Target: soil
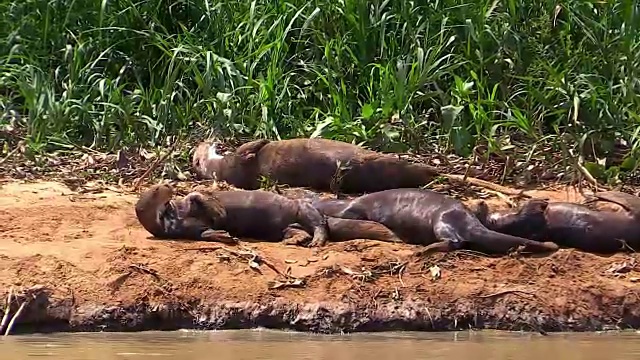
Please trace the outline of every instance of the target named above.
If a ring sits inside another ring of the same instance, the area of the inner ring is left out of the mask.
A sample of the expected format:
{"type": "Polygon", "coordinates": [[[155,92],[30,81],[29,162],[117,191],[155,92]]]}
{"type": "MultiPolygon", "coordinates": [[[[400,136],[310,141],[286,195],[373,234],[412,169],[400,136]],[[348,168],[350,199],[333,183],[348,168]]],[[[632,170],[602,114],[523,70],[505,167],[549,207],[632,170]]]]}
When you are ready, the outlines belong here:
{"type": "MultiPolygon", "coordinates": [[[[61,331],[120,331],[189,329],[221,329],[261,327],[319,332],[490,329],[536,331],[589,331],[640,327],[640,270],[637,254],[596,255],[566,248],[545,257],[522,254],[497,257],[462,251],[446,254],[435,254],[417,261],[410,256],[417,246],[360,240],[329,244],[319,250],[290,245],[244,240],[237,246],[191,241],[172,241],[155,239],[138,224],[132,209],[138,195],[106,190],[83,194],[57,182],[21,182],[13,180],[4,182],[0,188],[0,300],[13,289],[9,318],[27,301],[10,333],[61,331]]],[[[563,200],[580,201],[580,195],[575,192],[546,190],[529,192],[532,196],[563,200]]],[[[505,201],[497,198],[488,200],[493,208],[507,208],[505,201]]]]}

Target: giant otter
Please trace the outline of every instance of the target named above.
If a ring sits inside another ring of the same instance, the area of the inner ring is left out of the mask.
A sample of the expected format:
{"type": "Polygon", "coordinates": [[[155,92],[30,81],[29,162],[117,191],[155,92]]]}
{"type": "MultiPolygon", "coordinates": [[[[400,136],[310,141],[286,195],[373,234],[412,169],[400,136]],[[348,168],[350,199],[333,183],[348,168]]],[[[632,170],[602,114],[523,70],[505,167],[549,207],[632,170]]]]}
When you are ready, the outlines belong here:
{"type": "Polygon", "coordinates": [[[534,241],[497,232],[487,229],[474,214],[459,201],[453,198],[433,191],[420,189],[390,189],[363,195],[352,200],[318,199],[311,202],[313,206],[321,211],[324,215],[352,219],[368,220],[381,223],[398,235],[404,242],[425,245],[437,251],[446,251],[463,248],[469,248],[489,253],[505,253],[514,248],[521,245],[530,250],[543,252],[557,250],[558,246],[552,243],[534,241]]]}
{"type": "Polygon", "coordinates": [[[561,246],[578,249],[595,253],[612,253],[632,249],[636,250],[640,248],[640,218],[632,212],[593,211],[583,204],[564,202],[550,202],[539,199],[535,199],[525,202],[519,209],[495,212],[485,215],[479,215],[480,219],[489,229],[503,233],[539,241],[551,241],[561,246]]]}
{"type": "Polygon", "coordinates": [[[136,206],[136,213],[143,226],[156,237],[166,237],[171,234],[164,232],[164,223],[180,224],[180,235],[187,239],[207,239],[197,235],[201,230],[198,223],[191,221],[190,217],[197,217],[210,220],[207,224],[210,230],[207,234],[213,240],[217,240],[222,236],[218,231],[223,231],[234,237],[245,237],[271,241],[284,240],[288,242],[303,243],[310,239],[314,234],[310,246],[322,246],[327,240],[340,241],[355,239],[369,239],[393,242],[401,241],[393,232],[381,224],[374,222],[332,218],[327,218],[305,201],[289,199],[283,196],[262,190],[208,191],[201,193],[191,193],[181,200],[171,200],[174,190],[168,185],[156,185],[144,193],[136,206]],[[183,216],[177,220],[176,212],[167,213],[165,209],[172,204],[181,204],[185,202],[192,204],[187,216],[183,216]],[[214,211],[204,208],[202,199],[210,199],[211,206],[216,206],[214,211]],[[194,205],[193,199],[201,200],[194,205]],[[164,214],[159,217],[153,214],[164,214]]]}
{"type": "MultiPolygon", "coordinates": [[[[282,184],[286,184],[293,187],[307,187],[323,191],[331,190],[346,193],[365,193],[397,188],[407,188],[425,186],[439,175],[458,182],[465,180],[463,175],[441,174],[433,167],[423,164],[413,164],[394,155],[375,152],[350,143],[319,138],[298,138],[278,141],[256,140],[243,144],[230,154],[223,156],[216,154],[214,143],[202,142],[196,147],[192,160],[192,165],[195,172],[201,178],[216,178],[243,189],[259,189],[259,179],[263,176],[282,184]]],[[[512,195],[520,195],[521,192],[483,180],[467,177],[469,183],[512,195]]]]}
{"type": "Polygon", "coordinates": [[[604,201],[616,204],[620,206],[635,216],[640,218],[640,198],[634,195],[619,191],[615,191],[608,191],[596,192],[591,196],[586,199],[585,203],[593,203],[597,201],[604,201]]]}
{"type": "Polygon", "coordinates": [[[141,194],[135,206],[135,213],[140,223],[148,232],[157,237],[162,238],[176,239],[207,240],[223,242],[228,242],[232,239],[214,230],[218,221],[226,216],[226,212],[223,206],[217,199],[205,196],[198,192],[192,192],[180,200],[173,200],[174,190],[169,184],[153,186],[141,194]]]}

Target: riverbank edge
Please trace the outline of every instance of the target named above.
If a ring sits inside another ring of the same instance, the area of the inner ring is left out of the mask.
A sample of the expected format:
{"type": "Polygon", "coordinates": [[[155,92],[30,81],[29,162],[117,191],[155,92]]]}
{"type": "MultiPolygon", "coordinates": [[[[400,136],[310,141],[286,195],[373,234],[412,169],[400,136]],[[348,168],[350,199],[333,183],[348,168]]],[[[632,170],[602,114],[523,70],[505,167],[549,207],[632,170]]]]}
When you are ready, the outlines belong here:
{"type": "MultiPolygon", "coordinates": [[[[595,311],[606,316],[589,316],[552,314],[535,305],[525,305],[519,308],[509,306],[508,302],[497,303],[490,300],[482,300],[488,304],[459,299],[456,303],[437,306],[419,301],[402,301],[383,304],[352,304],[337,302],[324,302],[300,304],[282,300],[274,300],[264,303],[227,301],[206,304],[202,301],[195,301],[201,304],[188,305],[182,302],[171,302],[107,305],[87,302],[81,305],[74,305],[73,297],[54,299],[43,293],[33,297],[13,326],[11,334],[70,332],[127,332],[161,330],[233,330],[259,328],[328,334],[362,332],[409,331],[426,331],[495,330],[537,332],[588,332],[612,330],[638,329],[640,325],[640,315],[615,308],[613,312],[595,311]]],[[[9,318],[18,310],[19,304],[13,301],[9,318]]]]}

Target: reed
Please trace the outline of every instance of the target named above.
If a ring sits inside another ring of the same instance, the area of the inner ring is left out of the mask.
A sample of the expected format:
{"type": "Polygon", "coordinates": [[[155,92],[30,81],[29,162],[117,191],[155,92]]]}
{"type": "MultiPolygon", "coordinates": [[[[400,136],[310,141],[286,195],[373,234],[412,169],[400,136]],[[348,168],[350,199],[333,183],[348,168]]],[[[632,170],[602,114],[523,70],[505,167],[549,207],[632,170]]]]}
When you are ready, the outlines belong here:
{"type": "Polygon", "coordinates": [[[312,135],[359,143],[383,150],[417,150],[432,144],[468,157],[476,145],[486,146],[490,153],[510,152],[524,156],[537,149],[556,149],[569,157],[589,155],[612,157],[618,141],[627,143],[618,167],[635,170],[640,126],[639,68],[640,54],[639,10],[637,1],[470,0],[406,1],[311,0],[267,1],[229,0],[101,0],[0,0],[0,110],[4,124],[16,118],[27,130],[29,147],[42,150],[75,144],[111,151],[126,144],[159,145],[168,135],[205,134],[202,129],[233,137],[265,137],[275,139],[312,135]]]}

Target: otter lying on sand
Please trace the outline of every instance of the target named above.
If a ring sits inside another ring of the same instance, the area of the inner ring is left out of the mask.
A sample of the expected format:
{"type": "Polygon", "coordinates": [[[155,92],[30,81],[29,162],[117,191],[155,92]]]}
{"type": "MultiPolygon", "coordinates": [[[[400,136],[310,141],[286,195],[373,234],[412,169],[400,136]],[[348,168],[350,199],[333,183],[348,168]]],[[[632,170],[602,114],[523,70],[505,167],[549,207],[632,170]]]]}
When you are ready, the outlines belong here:
{"type": "MultiPolygon", "coordinates": [[[[634,212],[622,212],[596,211],[589,209],[586,205],[567,202],[547,202],[546,200],[535,199],[525,202],[519,210],[493,212],[487,216],[479,215],[480,219],[489,229],[503,233],[539,241],[543,240],[550,241],[564,247],[574,248],[595,253],[613,253],[631,249],[636,250],[640,249],[640,218],[634,212]]],[[[624,202],[621,197],[609,194],[603,194],[610,199],[617,199],[624,202]]]]}
{"type": "MultiPolygon", "coordinates": [[[[413,164],[394,155],[375,152],[349,143],[319,138],[299,138],[279,141],[259,140],[246,143],[238,147],[233,153],[223,156],[216,154],[214,143],[202,142],[197,146],[192,159],[192,165],[196,174],[202,178],[215,178],[243,189],[259,189],[259,177],[264,176],[282,184],[286,184],[293,187],[307,187],[323,191],[333,190],[348,193],[364,193],[396,188],[407,188],[425,186],[439,175],[460,182],[465,178],[461,175],[441,174],[433,167],[423,164],[413,164]]],[[[469,183],[511,195],[520,195],[519,191],[478,179],[467,177],[469,183]]]]}
{"type": "Polygon", "coordinates": [[[215,230],[218,220],[226,217],[226,212],[223,206],[217,199],[205,196],[198,192],[193,192],[180,200],[172,200],[174,193],[173,188],[169,185],[164,184],[153,186],[141,194],[135,206],[135,213],[142,226],[150,233],[158,238],[204,240],[227,242],[233,240],[215,230]]]}
{"type": "Polygon", "coordinates": [[[326,215],[343,218],[376,221],[386,226],[407,243],[430,245],[420,253],[432,250],[447,251],[463,248],[470,248],[489,253],[505,253],[514,248],[522,245],[528,250],[542,252],[558,250],[558,246],[552,243],[535,241],[501,233],[487,229],[474,214],[459,201],[448,196],[428,190],[414,189],[391,189],[364,195],[351,200],[320,199],[313,201],[312,205],[326,215]]]}
{"type": "MultiPolygon", "coordinates": [[[[323,246],[327,240],[340,241],[355,239],[369,239],[400,243],[400,239],[390,230],[377,222],[327,218],[305,201],[289,199],[280,195],[260,190],[248,191],[244,190],[234,191],[206,191],[204,195],[200,193],[191,193],[182,200],[170,200],[174,192],[169,185],[156,185],[142,195],[136,207],[136,212],[139,220],[147,230],[157,237],[173,237],[182,235],[186,239],[203,239],[201,225],[193,221],[189,216],[196,216],[207,219],[209,228],[213,230],[224,231],[235,237],[254,238],[267,241],[284,241],[300,244],[312,239],[310,246],[323,246]],[[186,207],[185,202],[189,204],[188,216],[177,217],[175,212],[167,213],[165,209],[172,206],[186,207]],[[215,205],[215,212],[205,208],[201,205],[203,197],[215,205]],[[170,233],[162,232],[166,227],[165,223],[174,224],[172,228],[180,228],[170,233]],[[200,199],[196,204],[193,199],[200,199]]],[[[210,231],[206,233],[215,241],[214,232],[210,231]]],[[[221,241],[228,242],[225,238],[221,241]]]]}
{"type": "Polygon", "coordinates": [[[603,191],[601,192],[597,192],[586,200],[585,203],[592,203],[596,201],[604,201],[616,204],[620,206],[630,213],[637,217],[640,217],[640,197],[634,195],[619,191],[603,191]]]}

